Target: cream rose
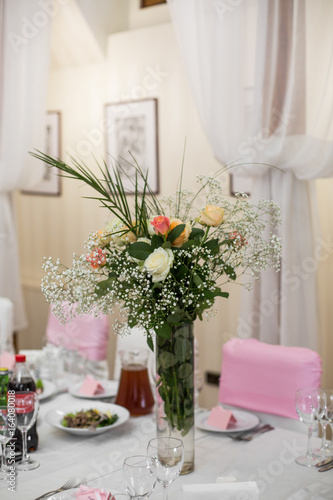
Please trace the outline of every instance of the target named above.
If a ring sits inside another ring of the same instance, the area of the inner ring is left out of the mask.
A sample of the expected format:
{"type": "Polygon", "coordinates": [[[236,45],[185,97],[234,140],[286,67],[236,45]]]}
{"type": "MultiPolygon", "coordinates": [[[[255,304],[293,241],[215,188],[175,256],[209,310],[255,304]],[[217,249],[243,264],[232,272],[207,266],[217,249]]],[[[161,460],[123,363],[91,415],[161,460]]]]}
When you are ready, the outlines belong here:
{"type": "Polygon", "coordinates": [[[213,206],[207,205],[209,206],[206,206],[205,210],[200,213],[199,221],[202,225],[216,227],[220,225],[223,221],[224,217],[224,209],[221,208],[217,206],[213,206]]]}
{"type": "Polygon", "coordinates": [[[144,262],[144,270],[145,268],[150,276],[151,276],[154,283],[164,281],[168,274],[173,263],[174,257],[173,253],[171,249],[164,249],[160,247],[154,250],[144,262]]]}

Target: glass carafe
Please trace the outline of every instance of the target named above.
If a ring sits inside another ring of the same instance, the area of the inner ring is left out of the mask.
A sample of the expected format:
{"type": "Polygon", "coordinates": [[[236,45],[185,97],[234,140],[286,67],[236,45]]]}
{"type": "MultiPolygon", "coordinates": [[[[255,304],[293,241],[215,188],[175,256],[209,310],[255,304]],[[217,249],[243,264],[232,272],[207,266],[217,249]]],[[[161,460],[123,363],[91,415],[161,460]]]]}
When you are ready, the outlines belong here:
{"type": "Polygon", "coordinates": [[[119,351],[121,362],[121,373],[118,392],[115,403],[127,408],[132,416],[138,416],[147,414],[152,411],[154,404],[154,400],[149,379],[147,366],[149,350],[139,349],[137,350],[123,350],[119,351]]]}

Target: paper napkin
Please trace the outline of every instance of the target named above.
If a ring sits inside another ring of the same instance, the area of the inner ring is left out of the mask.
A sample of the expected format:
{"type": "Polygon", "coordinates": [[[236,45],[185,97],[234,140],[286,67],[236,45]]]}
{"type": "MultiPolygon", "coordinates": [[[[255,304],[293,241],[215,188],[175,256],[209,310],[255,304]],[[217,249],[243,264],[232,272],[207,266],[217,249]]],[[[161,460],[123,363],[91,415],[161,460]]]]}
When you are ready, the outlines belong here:
{"type": "Polygon", "coordinates": [[[248,482],[217,483],[197,484],[182,485],[182,489],[184,493],[184,500],[202,500],[203,497],[207,500],[225,500],[235,500],[235,498],[246,498],[246,500],[259,500],[259,490],[257,484],[253,480],[248,482]]]}
{"type": "Polygon", "coordinates": [[[216,406],[212,408],[212,409],[206,423],[207,424],[220,429],[224,430],[228,428],[232,424],[236,423],[236,419],[230,410],[226,410],[221,406],[216,406]]]}
{"type": "Polygon", "coordinates": [[[115,500],[111,493],[104,490],[91,488],[87,486],[83,485],[81,485],[78,491],[77,491],[75,499],[78,500],[115,500]]]}
{"type": "Polygon", "coordinates": [[[104,389],[102,385],[90,375],[87,375],[84,380],[80,388],[79,393],[84,395],[91,396],[104,393],[104,389]]]}

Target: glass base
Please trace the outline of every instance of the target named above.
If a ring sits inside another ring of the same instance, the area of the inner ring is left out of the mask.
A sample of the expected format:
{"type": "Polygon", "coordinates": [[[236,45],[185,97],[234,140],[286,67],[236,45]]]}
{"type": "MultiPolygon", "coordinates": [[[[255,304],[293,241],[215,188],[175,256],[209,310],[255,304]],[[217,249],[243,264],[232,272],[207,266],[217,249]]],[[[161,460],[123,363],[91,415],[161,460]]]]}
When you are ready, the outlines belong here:
{"type": "Polygon", "coordinates": [[[322,448],[313,450],[313,454],[318,457],[324,458],[329,457],[333,457],[333,449],[328,447],[324,447],[326,448],[322,448]]]}
{"type": "Polygon", "coordinates": [[[21,461],[16,464],[16,469],[19,471],[26,471],[33,470],[39,467],[40,465],[39,463],[28,458],[26,461],[21,461]]]}
{"type": "Polygon", "coordinates": [[[188,474],[194,471],[194,461],[190,461],[188,462],[184,462],[183,466],[180,473],[181,476],[184,475],[188,474]]]}
{"type": "Polygon", "coordinates": [[[297,464],[305,466],[312,467],[316,466],[322,459],[321,457],[311,456],[299,456],[301,457],[297,457],[295,461],[297,464]]]}

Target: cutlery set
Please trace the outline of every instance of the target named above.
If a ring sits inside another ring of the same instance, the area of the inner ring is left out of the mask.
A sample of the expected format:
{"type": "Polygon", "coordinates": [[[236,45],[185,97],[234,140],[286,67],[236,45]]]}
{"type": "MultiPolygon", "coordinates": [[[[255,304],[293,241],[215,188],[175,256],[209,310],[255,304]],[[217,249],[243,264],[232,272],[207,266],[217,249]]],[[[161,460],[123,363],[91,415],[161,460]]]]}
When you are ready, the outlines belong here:
{"type": "Polygon", "coordinates": [[[254,436],[270,431],[274,429],[274,427],[269,424],[265,424],[263,425],[257,426],[256,428],[248,430],[245,431],[235,435],[236,434],[231,433],[225,434],[232,439],[242,441],[250,441],[252,440],[254,436]]]}
{"type": "Polygon", "coordinates": [[[318,463],[316,466],[317,467],[319,472],[323,472],[333,469],[333,456],[325,459],[318,463]]]}

